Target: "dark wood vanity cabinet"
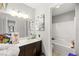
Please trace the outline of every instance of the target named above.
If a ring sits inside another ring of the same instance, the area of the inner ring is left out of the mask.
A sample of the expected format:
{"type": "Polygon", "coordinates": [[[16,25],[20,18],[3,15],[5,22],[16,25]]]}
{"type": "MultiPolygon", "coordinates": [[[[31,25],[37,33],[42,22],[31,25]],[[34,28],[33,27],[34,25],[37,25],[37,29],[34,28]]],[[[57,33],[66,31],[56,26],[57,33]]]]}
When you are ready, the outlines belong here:
{"type": "Polygon", "coordinates": [[[36,42],[29,44],[19,47],[20,49],[19,57],[20,56],[39,56],[41,53],[41,47],[42,41],[37,41],[39,42],[36,42]]]}

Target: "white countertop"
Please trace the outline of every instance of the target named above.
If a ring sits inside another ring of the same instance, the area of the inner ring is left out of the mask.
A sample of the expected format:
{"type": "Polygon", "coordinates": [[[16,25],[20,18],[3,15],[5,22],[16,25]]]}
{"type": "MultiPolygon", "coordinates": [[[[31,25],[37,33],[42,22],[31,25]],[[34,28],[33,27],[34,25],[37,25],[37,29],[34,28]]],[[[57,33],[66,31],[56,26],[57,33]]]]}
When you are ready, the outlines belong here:
{"type": "Polygon", "coordinates": [[[18,44],[15,44],[19,46],[19,47],[25,45],[29,44],[40,41],[42,39],[33,39],[21,38],[21,41],[20,39],[18,44]]]}
{"type": "Polygon", "coordinates": [[[0,47],[5,47],[6,49],[6,47],[14,45],[19,47],[25,45],[30,44],[36,42],[41,41],[41,39],[32,39],[22,38],[18,41],[20,42],[16,44],[0,44],[0,47]]]}

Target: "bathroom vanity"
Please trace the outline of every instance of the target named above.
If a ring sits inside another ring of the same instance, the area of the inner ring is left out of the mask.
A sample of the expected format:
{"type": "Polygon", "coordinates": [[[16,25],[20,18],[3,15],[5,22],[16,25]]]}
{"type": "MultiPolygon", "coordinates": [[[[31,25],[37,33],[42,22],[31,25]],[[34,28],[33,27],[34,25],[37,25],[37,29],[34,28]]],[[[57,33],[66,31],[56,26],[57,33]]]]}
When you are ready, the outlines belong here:
{"type": "Polygon", "coordinates": [[[42,41],[41,40],[33,39],[29,39],[31,40],[26,40],[26,43],[25,41],[22,45],[22,43],[18,44],[20,49],[19,57],[20,56],[39,56],[41,53],[41,47],[42,41]]]}

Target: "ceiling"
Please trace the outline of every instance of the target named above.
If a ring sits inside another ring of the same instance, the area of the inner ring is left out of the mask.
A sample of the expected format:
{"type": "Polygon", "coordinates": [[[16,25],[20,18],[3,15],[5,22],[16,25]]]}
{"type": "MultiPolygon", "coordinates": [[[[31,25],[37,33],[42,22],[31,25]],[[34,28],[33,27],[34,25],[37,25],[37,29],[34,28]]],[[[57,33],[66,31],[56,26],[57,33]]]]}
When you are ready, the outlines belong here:
{"type": "Polygon", "coordinates": [[[27,5],[31,7],[36,9],[37,8],[41,6],[42,7],[54,7],[59,4],[61,3],[25,3],[25,5],[27,5]]]}
{"type": "Polygon", "coordinates": [[[52,8],[52,15],[54,16],[65,13],[65,12],[69,12],[70,11],[75,10],[75,4],[73,3],[66,3],[62,5],[61,4],[59,8],[52,8]]]}
{"type": "Polygon", "coordinates": [[[52,11],[52,14],[53,16],[61,14],[72,10],[75,9],[75,4],[73,3],[25,3],[25,5],[27,5],[33,8],[38,9],[39,7],[43,8],[44,7],[51,7],[52,11]],[[58,6],[61,6],[59,8],[55,8],[58,6]]]}

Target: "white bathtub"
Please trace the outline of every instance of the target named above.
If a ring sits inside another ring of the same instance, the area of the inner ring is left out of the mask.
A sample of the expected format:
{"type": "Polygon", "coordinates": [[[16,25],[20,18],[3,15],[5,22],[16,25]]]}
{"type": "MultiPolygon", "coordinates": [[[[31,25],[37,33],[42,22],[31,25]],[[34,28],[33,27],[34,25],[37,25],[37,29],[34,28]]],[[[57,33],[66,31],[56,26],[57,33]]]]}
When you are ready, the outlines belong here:
{"type": "Polygon", "coordinates": [[[68,45],[70,44],[67,44],[62,41],[61,42],[53,40],[52,43],[53,47],[52,50],[52,54],[55,56],[66,56],[70,53],[75,53],[75,48],[72,48],[68,45]]]}

